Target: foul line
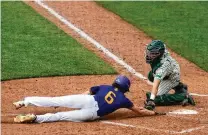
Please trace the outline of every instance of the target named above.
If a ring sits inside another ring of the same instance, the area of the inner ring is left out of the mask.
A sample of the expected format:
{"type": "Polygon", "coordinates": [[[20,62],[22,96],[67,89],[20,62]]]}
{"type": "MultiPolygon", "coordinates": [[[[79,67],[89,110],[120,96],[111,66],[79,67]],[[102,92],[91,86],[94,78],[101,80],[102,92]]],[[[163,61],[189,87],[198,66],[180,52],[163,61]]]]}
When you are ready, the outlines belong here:
{"type": "MultiPolygon", "coordinates": [[[[140,126],[136,126],[128,124],[114,122],[108,121],[99,121],[102,123],[107,124],[120,126],[134,128],[149,130],[149,131],[162,132],[172,134],[181,134],[191,132],[197,130],[202,129],[206,126],[204,126],[193,128],[188,129],[180,131],[167,130],[157,129],[151,128],[140,126]]],[[[5,113],[0,115],[2,116],[0,117],[11,117],[19,115],[20,114],[9,113],[5,113]]]]}
{"type": "Polygon", "coordinates": [[[141,126],[136,126],[128,124],[114,122],[106,121],[101,121],[101,123],[109,124],[112,125],[116,125],[120,126],[127,127],[135,128],[148,130],[158,132],[162,132],[172,134],[180,134],[187,133],[197,130],[202,129],[206,126],[204,126],[193,128],[188,129],[180,131],[167,130],[157,129],[150,128],[141,126]]]}
{"type": "MultiPolygon", "coordinates": [[[[102,45],[95,40],[89,36],[83,31],[78,28],[74,25],[68,20],[67,20],[51,8],[45,4],[40,0],[36,0],[34,1],[42,7],[49,11],[49,13],[50,13],[60,20],[62,22],[68,26],[68,27],[72,29],[76,32],[82,37],[90,42],[94,45],[105,54],[109,57],[116,61],[119,64],[129,71],[131,73],[137,77],[138,77],[146,82],[147,84],[152,85],[152,83],[148,81],[148,79],[140,73],[139,72],[135,72],[137,71],[129,65],[120,58],[115,55],[107,49],[102,45]]],[[[192,95],[199,96],[208,96],[208,95],[203,95],[192,93],[191,93],[192,95]]]]}
{"type": "Polygon", "coordinates": [[[173,133],[176,134],[181,133],[179,134],[187,133],[197,130],[205,128],[205,126],[201,126],[201,127],[192,128],[185,130],[183,130],[179,132],[173,133]]]}
{"type": "Polygon", "coordinates": [[[39,0],[34,1],[41,6],[46,9],[53,15],[58,18],[58,19],[76,32],[82,37],[90,42],[94,45],[100,50],[104,52],[107,56],[111,58],[121,65],[125,67],[125,69],[126,69],[133,74],[138,77],[142,79],[147,81],[147,78],[140,73],[136,72],[135,69],[134,69],[126,63],[120,58],[115,55],[107,49],[105,47],[89,36],[84,32],[78,28],[69,21],[67,20],[56,12],[51,8],[49,7],[45,4],[39,0]]]}
{"type": "Polygon", "coordinates": [[[137,126],[127,124],[119,123],[108,121],[99,121],[102,123],[114,125],[122,126],[126,127],[130,127],[135,128],[137,126]]]}
{"type": "Polygon", "coordinates": [[[190,93],[190,95],[196,96],[207,97],[208,95],[206,94],[200,94],[194,93],[190,93]]]}

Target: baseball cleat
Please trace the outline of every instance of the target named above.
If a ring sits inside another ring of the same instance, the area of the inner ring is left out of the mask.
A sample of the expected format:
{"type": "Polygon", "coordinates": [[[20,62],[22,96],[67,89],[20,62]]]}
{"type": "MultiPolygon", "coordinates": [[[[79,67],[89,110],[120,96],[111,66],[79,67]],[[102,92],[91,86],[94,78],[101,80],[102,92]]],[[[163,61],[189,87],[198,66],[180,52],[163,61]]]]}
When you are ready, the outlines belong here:
{"type": "Polygon", "coordinates": [[[33,123],[35,120],[36,119],[36,115],[32,114],[22,114],[18,115],[14,118],[14,122],[19,123],[33,123]]]}
{"type": "Polygon", "coordinates": [[[13,105],[14,105],[16,109],[18,109],[24,106],[25,106],[24,101],[17,101],[19,102],[14,102],[13,105]]]}
{"type": "Polygon", "coordinates": [[[186,106],[190,104],[191,105],[195,106],[195,102],[193,98],[190,94],[187,94],[186,97],[187,98],[183,100],[182,105],[182,106],[186,106]]]}
{"type": "Polygon", "coordinates": [[[187,95],[188,101],[188,103],[194,106],[195,106],[195,102],[193,98],[190,94],[187,95]]]}

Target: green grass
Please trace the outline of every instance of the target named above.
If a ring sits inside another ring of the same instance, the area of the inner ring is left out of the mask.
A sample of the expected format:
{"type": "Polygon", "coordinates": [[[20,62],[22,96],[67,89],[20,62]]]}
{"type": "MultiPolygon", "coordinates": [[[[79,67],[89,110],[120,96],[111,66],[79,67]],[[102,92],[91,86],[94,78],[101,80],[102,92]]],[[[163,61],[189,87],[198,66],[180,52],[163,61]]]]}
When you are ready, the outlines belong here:
{"type": "Polygon", "coordinates": [[[2,17],[1,21],[2,25],[1,33],[2,31],[2,57],[1,55],[2,61],[2,76],[1,80],[5,80],[36,77],[47,76],[77,75],[90,74],[113,74],[117,72],[108,64],[107,64],[94,54],[85,48],[76,41],[61,30],[56,26],[35,12],[33,9],[22,2],[2,2],[1,5],[2,17]]]}
{"type": "Polygon", "coordinates": [[[206,71],[208,71],[208,9],[208,2],[166,2],[138,2],[140,1],[135,2],[131,1],[132,2],[97,2],[104,7],[114,12],[120,16],[125,20],[129,22],[140,29],[141,29],[147,34],[154,39],[160,39],[164,41],[167,45],[170,48],[180,55],[193,62],[206,71]]]}

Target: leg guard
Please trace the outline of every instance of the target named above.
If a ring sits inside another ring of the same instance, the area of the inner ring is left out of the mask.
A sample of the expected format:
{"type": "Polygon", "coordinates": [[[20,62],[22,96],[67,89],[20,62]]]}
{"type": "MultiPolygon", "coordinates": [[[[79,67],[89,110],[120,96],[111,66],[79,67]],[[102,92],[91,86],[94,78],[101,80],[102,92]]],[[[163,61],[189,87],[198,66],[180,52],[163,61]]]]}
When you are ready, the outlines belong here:
{"type": "MultiPolygon", "coordinates": [[[[179,105],[183,103],[181,102],[185,101],[183,100],[187,98],[186,95],[186,93],[180,93],[178,94],[165,94],[157,96],[156,97],[154,101],[157,107],[158,106],[164,106],[175,105],[179,105]]],[[[149,91],[147,94],[146,92],[147,99],[149,99],[151,94],[149,91]]]]}

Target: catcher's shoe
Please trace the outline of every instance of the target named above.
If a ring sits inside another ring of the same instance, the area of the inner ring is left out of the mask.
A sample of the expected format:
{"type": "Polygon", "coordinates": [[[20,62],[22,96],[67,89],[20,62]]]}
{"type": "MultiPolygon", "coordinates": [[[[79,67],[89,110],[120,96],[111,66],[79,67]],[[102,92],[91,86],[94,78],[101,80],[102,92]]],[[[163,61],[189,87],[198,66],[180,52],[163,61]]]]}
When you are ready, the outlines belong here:
{"type": "Polygon", "coordinates": [[[185,99],[183,100],[182,105],[182,106],[186,106],[190,104],[191,105],[195,106],[195,102],[193,98],[190,94],[187,94],[185,99]]]}
{"type": "Polygon", "coordinates": [[[14,118],[14,122],[19,123],[33,123],[35,120],[36,119],[36,115],[32,114],[22,114],[18,115],[14,118]]]}
{"type": "Polygon", "coordinates": [[[18,109],[24,106],[25,106],[24,101],[16,101],[18,102],[14,102],[13,105],[14,105],[16,109],[18,109]]]}
{"type": "Polygon", "coordinates": [[[190,104],[194,106],[195,106],[195,102],[193,98],[190,94],[187,94],[188,102],[190,104]]]}

